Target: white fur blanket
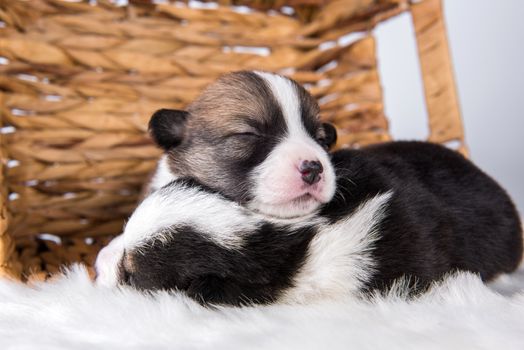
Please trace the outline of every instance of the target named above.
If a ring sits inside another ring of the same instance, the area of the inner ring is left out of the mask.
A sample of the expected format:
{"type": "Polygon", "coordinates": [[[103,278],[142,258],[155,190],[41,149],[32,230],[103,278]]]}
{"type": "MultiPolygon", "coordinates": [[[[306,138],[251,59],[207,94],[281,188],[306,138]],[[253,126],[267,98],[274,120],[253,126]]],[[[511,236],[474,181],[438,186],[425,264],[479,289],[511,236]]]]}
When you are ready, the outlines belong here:
{"type": "Polygon", "coordinates": [[[128,289],[112,290],[96,287],[91,282],[82,268],[76,266],[65,278],[31,287],[4,280],[0,281],[0,349],[228,349],[401,349],[524,349],[524,293],[516,292],[524,286],[524,270],[510,276],[505,276],[488,289],[476,276],[464,273],[450,277],[427,294],[414,301],[405,301],[400,290],[369,302],[350,300],[303,306],[267,306],[263,307],[206,309],[180,295],[164,293],[148,296],[128,289]]]}

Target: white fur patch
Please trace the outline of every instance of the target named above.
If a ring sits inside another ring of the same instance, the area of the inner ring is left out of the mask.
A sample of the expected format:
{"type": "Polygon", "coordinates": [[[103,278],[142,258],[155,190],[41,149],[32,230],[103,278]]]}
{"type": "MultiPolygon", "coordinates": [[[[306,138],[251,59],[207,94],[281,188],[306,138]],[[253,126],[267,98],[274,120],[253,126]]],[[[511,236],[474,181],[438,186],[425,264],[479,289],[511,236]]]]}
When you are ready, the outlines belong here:
{"type": "Polygon", "coordinates": [[[302,123],[300,111],[299,98],[295,86],[290,80],[279,75],[270,73],[257,71],[255,73],[265,80],[269,86],[274,96],[278,102],[282,110],[288,129],[289,135],[299,134],[305,132],[302,123]]]}
{"type": "Polygon", "coordinates": [[[136,248],[148,240],[155,237],[162,239],[162,235],[172,225],[188,225],[208,235],[209,239],[222,246],[229,249],[239,249],[243,243],[243,237],[241,233],[255,230],[257,222],[244,208],[233,202],[225,200],[218,195],[204,192],[197,188],[177,184],[175,187],[167,186],[160,189],[145,198],[132,215],[124,228],[124,248],[136,248]]]}
{"type": "Polygon", "coordinates": [[[323,299],[337,299],[346,297],[350,295],[357,295],[363,284],[372,276],[374,264],[371,254],[373,245],[377,238],[376,227],[384,217],[388,201],[393,194],[389,192],[377,196],[360,205],[358,209],[349,217],[332,225],[328,225],[315,236],[310,244],[306,261],[294,279],[294,287],[287,290],[281,298],[282,303],[305,303],[323,299]]]}
{"type": "Polygon", "coordinates": [[[113,239],[110,243],[101,250],[97,256],[95,266],[97,274],[96,283],[99,285],[109,287],[118,285],[118,271],[119,263],[123,256],[124,252],[123,239],[123,235],[119,235],[113,239]]]}
{"type": "Polygon", "coordinates": [[[161,156],[158,162],[157,167],[153,176],[150,183],[149,192],[153,192],[159,189],[177,178],[171,171],[169,168],[167,156],[166,154],[161,156]]]}
{"type": "Polygon", "coordinates": [[[295,138],[287,137],[275,147],[264,161],[251,172],[254,198],[249,204],[249,208],[271,215],[281,217],[292,217],[301,216],[312,213],[323,203],[330,202],[336,190],[334,170],[326,152],[310,138],[295,138]],[[311,186],[304,183],[298,170],[298,166],[304,160],[317,160],[321,162],[324,169],[319,182],[311,186]],[[293,199],[309,193],[315,196],[311,201],[294,202],[293,199]]]}
{"type": "Polygon", "coordinates": [[[302,122],[298,93],[295,85],[288,79],[278,75],[264,72],[255,72],[266,81],[281,108],[287,127],[287,134],[271,152],[265,160],[250,173],[253,184],[254,198],[249,205],[251,209],[262,212],[268,215],[283,217],[293,217],[313,213],[321,204],[330,201],[335,192],[335,173],[327,152],[307,133],[302,122]],[[312,186],[306,184],[302,181],[299,169],[301,162],[306,161],[318,161],[324,166],[320,181],[312,186]],[[295,201],[296,198],[305,194],[313,194],[313,199],[309,201],[295,201]]]}

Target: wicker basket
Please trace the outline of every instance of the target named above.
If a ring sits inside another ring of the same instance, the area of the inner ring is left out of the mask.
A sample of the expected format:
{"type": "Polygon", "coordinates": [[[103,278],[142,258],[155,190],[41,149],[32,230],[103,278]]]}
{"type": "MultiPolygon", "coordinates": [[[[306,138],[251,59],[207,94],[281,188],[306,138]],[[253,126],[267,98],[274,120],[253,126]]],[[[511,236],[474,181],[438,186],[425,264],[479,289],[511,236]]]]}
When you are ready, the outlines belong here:
{"type": "Polygon", "coordinates": [[[182,108],[195,97],[204,86],[224,72],[242,69],[260,69],[283,73],[303,83],[320,101],[323,119],[333,122],[339,130],[339,145],[356,146],[389,140],[388,124],[383,111],[382,94],[376,66],[375,43],[371,31],[377,23],[406,11],[411,11],[415,26],[430,122],[430,140],[436,142],[460,141],[460,150],[464,152],[463,134],[439,0],[426,0],[412,4],[405,0],[264,0],[211,3],[201,2],[153,4],[147,1],[132,1],[130,5],[119,7],[106,1],[70,2],[55,0],[0,0],[0,20],[5,23],[0,29],[0,90],[1,126],[0,157],[0,274],[26,280],[46,278],[68,263],[78,261],[91,265],[99,249],[121,231],[123,222],[134,208],[141,185],[154,166],[159,153],[145,133],[150,115],[158,108],[182,108]]]}

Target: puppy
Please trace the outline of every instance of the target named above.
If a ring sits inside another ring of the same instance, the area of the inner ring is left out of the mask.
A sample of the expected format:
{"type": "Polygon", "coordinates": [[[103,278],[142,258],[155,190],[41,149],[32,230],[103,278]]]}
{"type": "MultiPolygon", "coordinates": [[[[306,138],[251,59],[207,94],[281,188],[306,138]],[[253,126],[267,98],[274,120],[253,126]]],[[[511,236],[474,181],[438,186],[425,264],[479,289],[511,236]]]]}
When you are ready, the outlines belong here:
{"type": "Polygon", "coordinates": [[[154,192],[141,203],[128,222],[123,234],[102,251],[97,259],[98,283],[111,286],[122,284],[145,290],[180,290],[203,303],[236,305],[279,302],[288,303],[304,303],[322,299],[334,299],[387,290],[398,278],[405,277],[414,293],[424,291],[431,283],[456,270],[476,272],[487,282],[498,274],[513,271],[522,258],[522,234],[519,218],[512,202],[500,186],[459,154],[438,145],[418,142],[397,142],[355,150],[338,151],[333,154],[332,161],[337,173],[337,191],[333,199],[313,215],[300,220],[276,218],[251,211],[220,193],[192,179],[178,179],[154,192]]]}
{"type": "Polygon", "coordinates": [[[320,205],[329,201],[335,192],[335,175],[326,150],[336,142],[336,131],[332,125],[320,122],[318,118],[319,108],[312,96],[296,82],[279,75],[263,72],[242,71],[225,75],[212,84],[188,107],[187,111],[163,109],[153,114],[149,126],[150,133],[155,142],[165,151],[146,193],[154,191],[178,177],[191,177],[223,194],[250,209],[270,216],[281,217],[299,217],[313,213],[320,205]]]}
{"type": "Polygon", "coordinates": [[[270,73],[240,72],[224,76],[211,86],[185,111],[159,111],[151,118],[150,129],[153,138],[166,152],[150,185],[150,193],[133,214],[123,234],[102,251],[97,259],[98,283],[106,285],[129,284],[140,289],[179,289],[204,302],[230,304],[280,302],[305,302],[319,298],[332,298],[386,289],[397,279],[406,275],[419,291],[452,270],[476,271],[485,281],[516,268],[522,255],[522,233],[518,215],[508,195],[491,179],[459,154],[438,145],[414,142],[396,142],[355,150],[337,151],[331,157],[326,151],[336,139],[334,128],[317,120],[318,106],[307,92],[291,80],[270,73]]]}

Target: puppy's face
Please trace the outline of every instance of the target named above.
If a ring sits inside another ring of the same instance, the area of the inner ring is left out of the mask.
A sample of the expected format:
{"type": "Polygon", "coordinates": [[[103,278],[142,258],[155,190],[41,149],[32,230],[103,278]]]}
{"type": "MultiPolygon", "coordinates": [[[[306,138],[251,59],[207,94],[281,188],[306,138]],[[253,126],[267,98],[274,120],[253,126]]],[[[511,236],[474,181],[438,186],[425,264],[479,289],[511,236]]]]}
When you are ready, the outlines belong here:
{"type": "Polygon", "coordinates": [[[150,132],[156,143],[166,151],[168,169],[176,177],[192,177],[256,211],[272,216],[283,217],[301,216],[315,211],[321,204],[329,201],[335,192],[335,176],[327,151],[336,140],[336,131],[331,125],[320,123],[318,119],[319,108],[312,97],[299,85],[293,81],[275,74],[258,72],[236,72],[224,76],[207,88],[199,98],[185,111],[161,110],[154,114],[150,123],[150,132]]]}

